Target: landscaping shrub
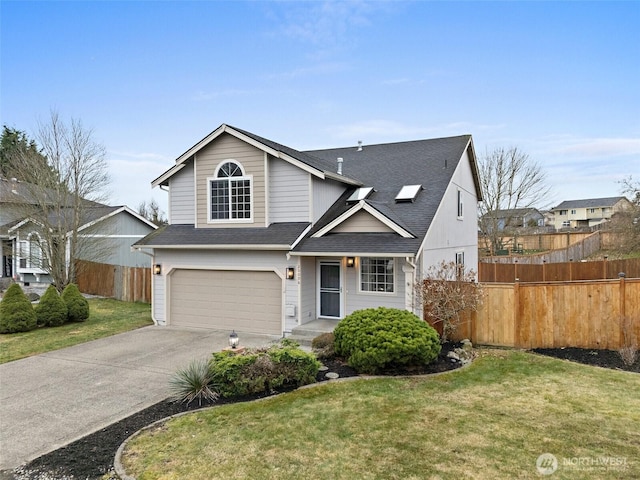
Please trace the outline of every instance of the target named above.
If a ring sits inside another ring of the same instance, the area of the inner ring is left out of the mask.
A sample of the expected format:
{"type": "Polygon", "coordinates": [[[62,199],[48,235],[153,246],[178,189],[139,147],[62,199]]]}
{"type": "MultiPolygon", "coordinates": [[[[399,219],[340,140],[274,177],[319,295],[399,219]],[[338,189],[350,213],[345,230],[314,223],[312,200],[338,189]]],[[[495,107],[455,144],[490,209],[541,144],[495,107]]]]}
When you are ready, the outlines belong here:
{"type": "Polygon", "coordinates": [[[38,326],[51,327],[59,326],[65,323],[67,319],[67,306],[60,296],[56,288],[51,284],[40,299],[40,301],[35,308],[35,312],[38,326]]]}
{"type": "Polygon", "coordinates": [[[328,333],[323,333],[315,337],[312,341],[311,346],[313,351],[318,359],[330,359],[335,358],[335,338],[333,333],[327,332],[328,333]]]}
{"type": "Polygon", "coordinates": [[[83,322],[89,318],[89,306],[88,301],[84,298],[75,284],[68,284],[63,291],[61,297],[67,307],[67,320],[73,322],[83,322]]]}
{"type": "Polygon", "coordinates": [[[32,305],[18,283],[13,283],[6,291],[0,304],[0,333],[10,333],[30,331],[36,328],[37,324],[36,315],[32,305]]]}
{"type": "Polygon", "coordinates": [[[266,349],[253,349],[238,353],[226,350],[214,353],[210,366],[212,376],[212,380],[222,397],[232,397],[272,391],[282,387],[296,387],[314,382],[320,365],[314,356],[296,347],[279,345],[266,349]]]}
{"type": "Polygon", "coordinates": [[[187,367],[176,372],[170,381],[171,397],[175,400],[189,404],[196,399],[201,406],[203,400],[215,401],[219,396],[214,387],[212,380],[209,361],[205,359],[192,361],[187,367]]]}
{"type": "Polygon", "coordinates": [[[340,321],[334,330],[336,354],[344,357],[351,366],[360,372],[372,374],[388,370],[429,364],[436,359],[441,349],[438,334],[431,326],[409,311],[380,307],[355,311],[340,321]]]}

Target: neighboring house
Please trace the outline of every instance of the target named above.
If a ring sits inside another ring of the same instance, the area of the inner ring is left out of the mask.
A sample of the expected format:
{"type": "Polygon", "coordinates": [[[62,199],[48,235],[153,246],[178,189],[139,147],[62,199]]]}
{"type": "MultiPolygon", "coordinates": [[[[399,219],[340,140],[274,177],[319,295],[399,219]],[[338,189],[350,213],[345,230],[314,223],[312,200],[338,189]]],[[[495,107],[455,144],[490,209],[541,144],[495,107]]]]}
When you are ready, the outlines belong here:
{"type": "MultiPolygon", "coordinates": [[[[46,256],[43,251],[42,244],[46,236],[42,234],[42,226],[37,222],[24,216],[28,206],[34,202],[29,192],[32,186],[13,179],[9,180],[2,178],[0,182],[0,239],[2,243],[2,262],[1,277],[10,277],[25,284],[36,283],[51,283],[46,256]]],[[[131,249],[132,244],[157,228],[154,224],[125,206],[108,206],[90,201],[90,206],[82,208],[81,226],[78,230],[81,247],[77,253],[77,259],[127,266],[151,266],[150,256],[131,249]]],[[[57,217],[52,213],[48,224],[55,224],[58,218],[71,214],[72,208],[68,207],[57,217]]],[[[67,244],[71,232],[66,232],[60,241],[67,244]]],[[[67,262],[71,261],[67,254],[67,262]]]]}
{"type": "Polygon", "coordinates": [[[480,218],[486,221],[486,224],[490,229],[494,223],[498,231],[507,230],[511,228],[528,228],[543,227],[545,224],[545,219],[543,214],[535,208],[521,208],[517,209],[506,209],[489,212],[480,218]]]}
{"type": "Polygon", "coordinates": [[[477,271],[477,203],[481,196],[473,143],[470,135],[436,139],[301,152],[242,130],[223,124],[177,159],[175,165],[151,183],[169,190],[169,223],[135,244],[133,248],[150,249],[153,255],[152,316],[156,324],[188,326],[282,335],[296,326],[320,318],[339,320],[355,310],[386,305],[420,313],[413,291],[429,267],[443,261],[454,262],[477,271]]]}
{"type": "Polygon", "coordinates": [[[632,203],[625,196],[614,197],[564,201],[552,209],[554,226],[557,230],[570,228],[589,227],[595,226],[607,221],[616,213],[632,207],[632,203]]]}

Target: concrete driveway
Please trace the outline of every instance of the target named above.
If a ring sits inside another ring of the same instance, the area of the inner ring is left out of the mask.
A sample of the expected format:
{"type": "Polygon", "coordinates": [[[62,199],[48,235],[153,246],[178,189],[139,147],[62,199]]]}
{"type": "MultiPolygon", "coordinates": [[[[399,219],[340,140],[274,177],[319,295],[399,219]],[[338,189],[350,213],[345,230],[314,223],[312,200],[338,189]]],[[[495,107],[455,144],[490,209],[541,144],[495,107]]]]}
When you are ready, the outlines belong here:
{"type": "MultiPolygon", "coordinates": [[[[12,469],[22,464],[96,431],[166,398],[169,393],[168,380],[175,371],[186,366],[193,358],[207,358],[211,353],[227,346],[230,332],[150,326],[110,337],[0,365],[0,470],[12,469]]],[[[241,346],[263,346],[275,341],[277,337],[240,334],[241,346]]]]}

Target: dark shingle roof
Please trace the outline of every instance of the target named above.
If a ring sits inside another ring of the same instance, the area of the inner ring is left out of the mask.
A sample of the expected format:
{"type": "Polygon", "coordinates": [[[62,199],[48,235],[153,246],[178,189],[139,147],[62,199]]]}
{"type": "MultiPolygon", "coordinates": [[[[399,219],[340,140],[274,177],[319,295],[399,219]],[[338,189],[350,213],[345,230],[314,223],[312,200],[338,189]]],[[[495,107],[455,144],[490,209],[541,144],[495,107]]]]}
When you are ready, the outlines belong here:
{"type": "Polygon", "coordinates": [[[626,197],[622,196],[612,197],[589,199],[574,200],[570,200],[564,201],[552,210],[566,209],[577,208],[591,208],[612,207],[621,200],[626,199],[626,197]]]}
{"type": "Polygon", "coordinates": [[[380,251],[417,253],[453,175],[471,138],[469,134],[456,137],[363,146],[361,152],[355,147],[310,151],[306,153],[329,161],[338,157],[344,158],[343,169],[344,174],[361,181],[364,186],[372,186],[375,190],[366,201],[414,235],[414,239],[403,238],[393,234],[367,234],[328,234],[320,238],[309,237],[353,206],[345,202],[353,190],[346,192],[317,223],[307,237],[297,245],[293,252],[332,251],[344,251],[345,244],[354,251],[366,251],[375,244],[380,251]],[[402,186],[421,184],[424,190],[419,193],[413,202],[396,202],[395,198],[402,186]]]}
{"type": "Polygon", "coordinates": [[[269,245],[280,246],[284,249],[288,249],[310,224],[305,222],[293,222],[289,223],[273,223],[269,227],[235,228],[197,228],[192,224],[182,224],[168,225],[160,228],[134,244],[135,246],[161,248],[198,246],[202,247],[209,246],[252,246],[269,245]]]}
{"type": "MultiPolygon", "coordinates": [[[[355,233],[327,234],[318,239],[310,236],[355,206],[346,202],[356,187],[347,188],[339,200],[334,203],[293,250],[292,253],[319,252],[352,252],[416,254],[420,247],[455,171],[471,141],[471,135],[434,139],[372,145],[309,151],[301,152],[232,126],[222,125],[275,151],[280,152],[347,184],[374,187],[375,191],[364,201],[388,219],[412,234],[415,238],[406,238],[394,233],[355,233]],[[396,202],[395,197],[403,186],[421,184],[423,189],[412,202],[396,202]],[[343,158],[343,176],[336,174],[338,157],[343,158]]],[[[255,245],[292,245],[307,227],[309,223],[282,223],[263,228],[196,228],[192,225],[173,225],[160,229],[141,240],[135,245],[153,247],[255,245]]],[[[478,191],[476,170],[472,174],[478,191]]],[[[180,158],[187,158],[189,151],[180,158]]]]}

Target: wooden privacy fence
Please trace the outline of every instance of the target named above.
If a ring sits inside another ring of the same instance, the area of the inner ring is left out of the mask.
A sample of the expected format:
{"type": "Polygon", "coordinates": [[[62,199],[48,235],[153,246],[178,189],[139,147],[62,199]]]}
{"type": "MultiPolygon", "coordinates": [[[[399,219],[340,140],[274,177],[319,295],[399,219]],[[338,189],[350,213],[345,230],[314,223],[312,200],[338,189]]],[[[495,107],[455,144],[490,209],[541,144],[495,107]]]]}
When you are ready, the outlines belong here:
{"type": "Polygon", "coordinates": [[[572,282],[516,284],[483,284],[484,302],[479,310],[469,315],[469,321],[462,324],[455,335],[456,339],[468,338],[474,343],[488,345],[522,348],[548,348],[573,347],[616,350],[630,343],[640,344],[640,279],[621,279],[615,280],[583,281],[572,282]]]}
{"type": "Polygon", "coordinates": [[[479,263],[478,278],[479,283],[500,282],[509,283],[517,281],[526,282],[567,281],[583,280],[617,279],[620,272],[624,272],[627,278],[640,278],[640,258],[609,260],[582,262],[571,262],[532,264],[512,263],[508,264],[502,263],[479,263]]]}
{"type": "Polygon", "coordinates": [[[130,267],[104,264],[86,261],[76,261],[78,288],[84,293],[103,296],[125,301],[151,303],[151,269],[147,267],[130,267]]]}

